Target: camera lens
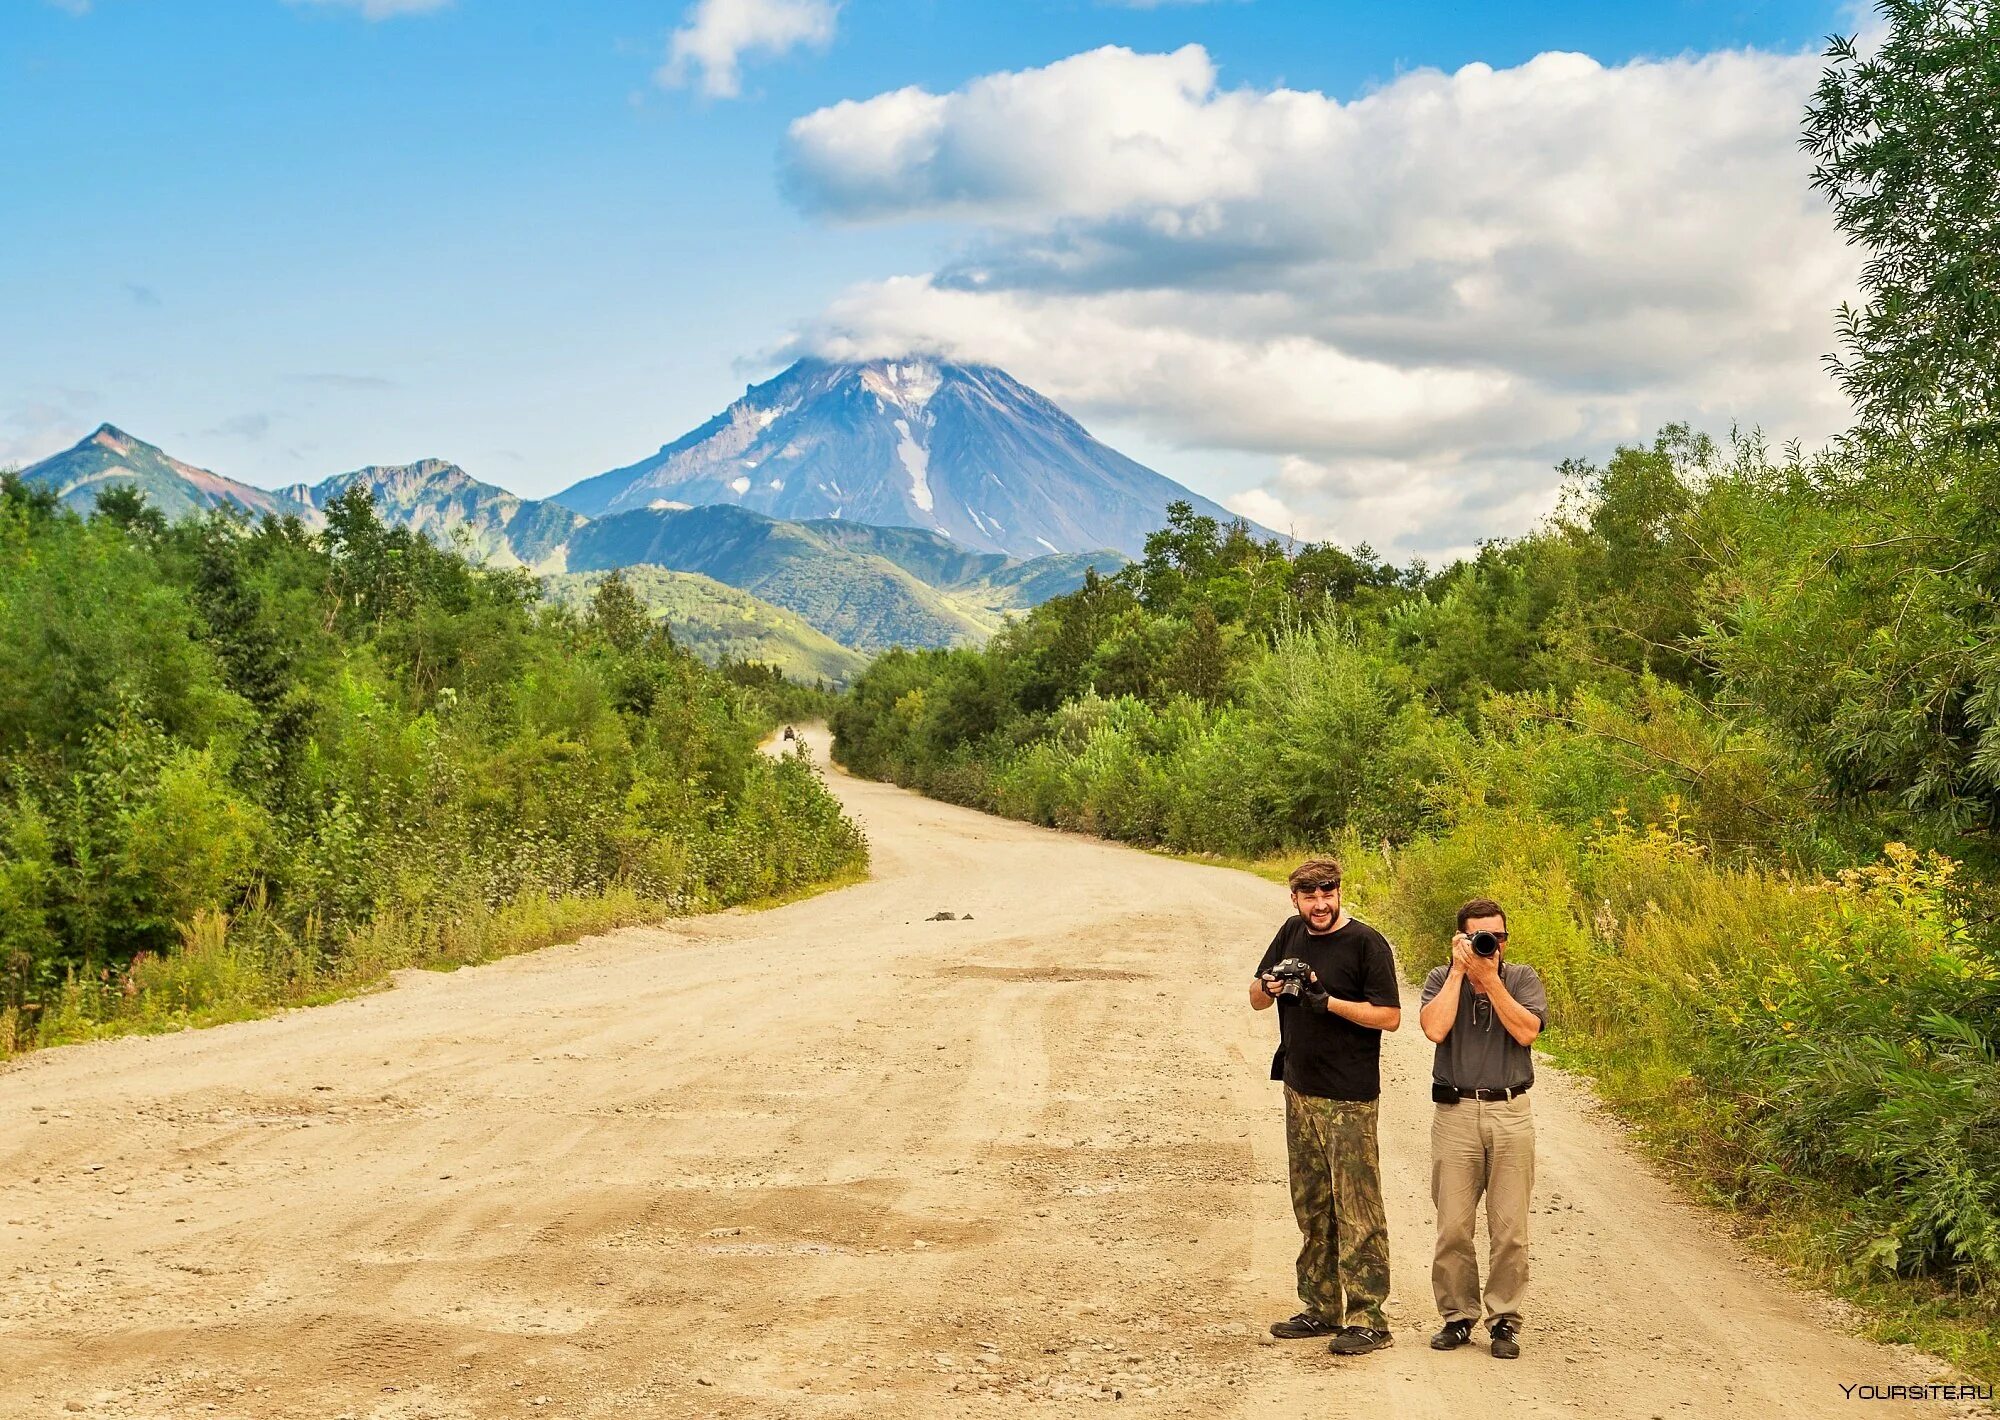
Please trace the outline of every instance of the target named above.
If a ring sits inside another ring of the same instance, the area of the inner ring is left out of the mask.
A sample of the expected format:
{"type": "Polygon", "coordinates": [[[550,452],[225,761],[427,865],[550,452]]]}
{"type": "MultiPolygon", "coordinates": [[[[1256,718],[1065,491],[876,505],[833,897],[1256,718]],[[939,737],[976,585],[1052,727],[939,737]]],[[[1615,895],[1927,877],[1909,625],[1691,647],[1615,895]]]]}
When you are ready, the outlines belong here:
{"type": "Polygon", "coordinates": [[[1470,939],[1471,947],[1474,953],[1483,957],[1490,957],[1497,954],[1500,944],[1498,936],[1490,931],[1481,930],[1473,933],[1470,939]]]}

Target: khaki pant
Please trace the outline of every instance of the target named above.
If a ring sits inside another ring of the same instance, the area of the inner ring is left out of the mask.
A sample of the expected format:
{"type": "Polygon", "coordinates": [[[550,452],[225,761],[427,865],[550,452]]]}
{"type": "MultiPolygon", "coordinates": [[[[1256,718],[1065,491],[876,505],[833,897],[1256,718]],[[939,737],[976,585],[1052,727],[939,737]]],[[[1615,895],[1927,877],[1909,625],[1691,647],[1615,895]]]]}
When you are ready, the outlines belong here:
{"type": "Polygon", "coordinates": [[[1341,1101],[1300,1094],[1285,1087],[1290,1191],[1303,1242],[1297,1261],[1298,1294],[1307,1312],[1333,1323],[1387,1330],[1383,1306],[1389,1290],[1389,1245],[1380,1181],[1377,1138],[1378,1101],[1341,1101]]]}
{"type": "Polygon", "coordinates": [[[1534,1172],[1534,1128],[1529,1098],[1525,1094],[1508,1101],[1463,1100],[1455,1105],[1436,1105],[1431,1134],[1433,1165],[1432,1183],[1438,1230],[1432,1277],[1437,1306],[1445,1322],[1481,1320],[1482,1299],[1474,1236],[1479,1201],[1485,1196],[1490,1247],[1489,1265],[1483,1300],[1487,1325],[1502,1319],[1520,1325],[1522,1300],[1529,1277],[1529,1212],[1534,1172]]]}

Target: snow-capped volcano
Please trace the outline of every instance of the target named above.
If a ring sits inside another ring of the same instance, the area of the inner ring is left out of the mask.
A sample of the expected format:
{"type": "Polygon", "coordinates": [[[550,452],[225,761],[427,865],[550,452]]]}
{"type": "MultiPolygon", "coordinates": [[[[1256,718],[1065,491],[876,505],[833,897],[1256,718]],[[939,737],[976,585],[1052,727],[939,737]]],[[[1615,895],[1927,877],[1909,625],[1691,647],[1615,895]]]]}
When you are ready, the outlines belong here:
{"type": "Polygon", "coordinates": [[[733,504],[785,519],[837,518],[885,526],[911,526],[941,532],[965,547],[1025,557],[1111,548],[1136,555],[1148,533],[1164,525],[1167,503],[1185,499],[1203,513],[1229,521],[1228,511],[1100,443],[1056,405],[996,368],[913,358],[856,363],[802,360],[648,459],[581,481],[554,499],[591,517],[653,506],[733,504]]]}

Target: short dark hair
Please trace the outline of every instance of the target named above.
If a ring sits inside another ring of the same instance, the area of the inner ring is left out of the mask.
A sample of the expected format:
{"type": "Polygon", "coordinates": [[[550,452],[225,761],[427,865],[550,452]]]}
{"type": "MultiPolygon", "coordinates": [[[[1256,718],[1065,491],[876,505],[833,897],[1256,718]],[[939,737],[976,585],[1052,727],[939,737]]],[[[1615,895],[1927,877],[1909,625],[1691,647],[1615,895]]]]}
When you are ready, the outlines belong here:
{"type": "Polygon", "coordinates": [[[1506,923],[1506,914],[1503,908],[1493,899],[1481,897],[1472,899],[1464,903],[1457,911],[1457,929],[1462,932],[1470,920],[1477,917],[1497,916],[1501,918],[1504,930],[1506,923]]]}
{"type": "Polygon", "coordinates": [[[1341,867],[1337,861],[1330,859],[1309,859],[1293,869],[1288,878],[1288,886],[1293,891],[1297,891],[1301,883],[1324,883],[1338,888],[1342,880],[1341,867]]]}

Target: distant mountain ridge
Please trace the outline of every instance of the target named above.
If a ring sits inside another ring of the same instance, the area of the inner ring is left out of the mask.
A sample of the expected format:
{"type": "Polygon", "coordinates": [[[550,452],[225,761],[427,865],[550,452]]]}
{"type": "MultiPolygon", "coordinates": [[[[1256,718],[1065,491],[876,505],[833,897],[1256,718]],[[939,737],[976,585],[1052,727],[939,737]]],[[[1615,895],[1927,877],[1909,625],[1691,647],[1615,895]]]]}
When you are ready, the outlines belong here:
{"type": "Polygon", "coordinates": [[[255,487],[186,463],[106,422],[71,448],[20,471],[24,482],[52,489],[65,505],[87,513],[101,491],[121,485],[136,487],[149,504],[172,521],[220,506],[233,505],[254,516],[310,515],[312,511],[292,490],[278,492],[255,487]]]}
{"type": "Polygon", "coordinates": [[[662,573],[647,583],[655,611],[687,618],[688,643],[708,653],[743,655],[756,644],[776,663],[835,680],[849,680],[852,667],[826,646],[873,651],[893,645],[946,646],[982,643],[1007,614],[1080,585],[1087,563],[1109,573],[1126,560],[1113,550],[1023,560],[962,548],[937,532],[828,520],[805,526],[725,504],[686,510],[643,509],[594,521],[552,500],[525,500],[437,458],[401,465],[375,465],[277,491],[259,489],[173,459],[158,448],[106,424],[74,447],[21,471],[25,482],[53,489],[68,505],[87,512],[101,492],[122,482],[139,488],[151,504],[175,519],[228,503],[252,515],[293,516],[317,529],[332,501],[354,487],[366,489],[384,522],[413,529],[482,563],[526,567],[543,576],[650,567],[662,573]],[[685,574],[736,589],[734,599],[699,589],[685,574]]]}
{"type": "Polygon", "coordinates": [[[1167,504],[1179,499],[1226,523],[1237,515],[1099,442],[1060,407],[997,368],[913,358],[851,363],[803,359],[647,459],[581,481],[556,495],[556,501],[593,517],[651,507],[734,505],[790,521],[829,519],[938,531],[965,548],[1020,557],[1111,548],[1137,556],[1147,536],[1165,524],[1167,504]]]}
{"type": "Polygon", "coordinates": [[[356,485],[367,488],[384,520],[420,531],[446,547],[460,541],[480,560],[502,566],[525,566],[542,573],[565,571],[567,540],[590,520],[555,502],[523,499],[504,489],[476,480],[456,465],[438,459],[424,459],[408,465],[368,467],[329,478],[300,493],[317,510],[322,510],[336,497],[356,485]]]}
{"type": "Polygon", "coordinates": [[[230,503],[252,516],[296,516],[314,529],[323,525],[326,506],[354,485],[366,487],[384,521],[418,530],[448,548],[461,546],[479,560],[503,566],[525,566],[541,572],[562,571],[566,539],[588,519],[554,503],[524,499],[500,487],[477,480],[453,463],[428,457],[406,465],[372,466],[276,490],[261,489],[176,460],[157,447],[106,423],[75,446],[20,471],[25,482],[53,489],[66,505],[87,513],[102,490],[123,484],[135,487],[171,521],[230,503]]]}

